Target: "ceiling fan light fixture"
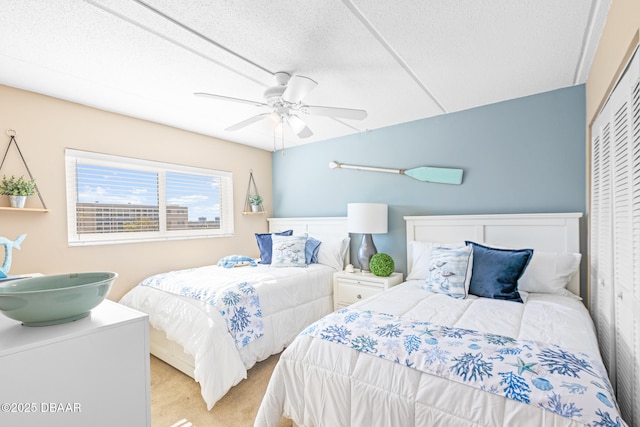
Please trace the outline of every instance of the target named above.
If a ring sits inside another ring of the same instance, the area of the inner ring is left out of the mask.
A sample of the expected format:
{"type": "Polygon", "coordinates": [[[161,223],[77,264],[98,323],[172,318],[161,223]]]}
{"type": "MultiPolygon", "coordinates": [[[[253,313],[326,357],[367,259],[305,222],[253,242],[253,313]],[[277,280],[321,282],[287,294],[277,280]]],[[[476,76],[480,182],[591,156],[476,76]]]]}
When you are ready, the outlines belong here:
{"type": "Polygon", "coordinates": [[[306,126],[306,125],[298,116],[291,114],[285,117],[287,121],[292,129],[296,134],[302,131],[306,126]]]}
{"type": "Polygon", "coordinates": [[[264,97],[265,103],[220,95],[199,92],[194,95],[225,101],[229,101],[271,108],[270,112],[257,115],[244,120],[225,129],[227,131],[236,131],[263,119],[273,122],[275,129],[282,128],[284,120],[299,138],[307,138],[313,135],[312,131],[296,113],[324,116],[337,119],[341,118],[357,120],[362,120],[367,117],[367,112],[363,110],[318,106],[305,105],[302,100],[307,94],[317,86],[317,82],[310,78],[298,75],[291,76],[288,72],[278,72],[273,75],[277,84],[264,90],[264,97]]]}
{"type": "Polygon", "coordinates": [[[286,117],[286,121],[294,132],[301,138],[306,138],[312,136],[313,132],[308,128],[304,121],[302,121],[297,115],[291,114],[286,117]]]}
{"type": "Polygon", "coordinates": [[[273,112],[269,114],[267,118],[269,122],[272,126],[274,128],[276,128],[281,125],[282,121],[282,119],[280,115],[275,112],[273,112]]]}

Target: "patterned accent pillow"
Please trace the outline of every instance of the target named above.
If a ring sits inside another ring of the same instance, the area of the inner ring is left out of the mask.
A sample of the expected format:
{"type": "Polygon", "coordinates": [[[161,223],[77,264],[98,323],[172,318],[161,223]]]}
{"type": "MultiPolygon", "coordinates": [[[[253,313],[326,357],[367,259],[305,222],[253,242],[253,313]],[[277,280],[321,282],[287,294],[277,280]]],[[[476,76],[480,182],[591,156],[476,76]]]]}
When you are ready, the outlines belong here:
{"type": "MultiPolygon", "coordinates": [[[[257,243],[260,253],[260,264],[270,264],[272,257],[272,233],[255,233],[257,243]]],[[[284,231],[275,233],[275,235],[283,235],[290,236],[293,234],[293,230],[286,230],[284,231]]]]}
{"type": "Polygon", "coordinates": [[[271,267],[307,267],[305,256],[305,249],[307,238],[307,234],[302,235],[286,236],[272,235],[272,254],[271,267]]]}
{"type": "Polygon", "coordinates": [[[429,269],[431,265],[431,251],[433,247],[437,247],[439,246],[453,248],[458,248],[466,246],[464,242],[449,243],[441,242],[410,241],[409,244],[411,248],[412,258],[412,266],[406,280],[424,280],[428,277],[429,269]]]}
{"type": "Polygon", "coordinates": [[[219,260],[218,265],[225,268],[229,268],[245,266],[249,265],[252,266],[257,266],[256,259],[247,256],[237,255],[230,255],[219,260]]]}
{"type": "Polygon", "coordinates": [[[467,295],[472,262],[472,248],[469,246],[454,248],[443,246],[434,246],[431,250],[431,262],[424,288],[429,291],[437,293],[442,293],[457,299],[464,299],[467,295]]]}

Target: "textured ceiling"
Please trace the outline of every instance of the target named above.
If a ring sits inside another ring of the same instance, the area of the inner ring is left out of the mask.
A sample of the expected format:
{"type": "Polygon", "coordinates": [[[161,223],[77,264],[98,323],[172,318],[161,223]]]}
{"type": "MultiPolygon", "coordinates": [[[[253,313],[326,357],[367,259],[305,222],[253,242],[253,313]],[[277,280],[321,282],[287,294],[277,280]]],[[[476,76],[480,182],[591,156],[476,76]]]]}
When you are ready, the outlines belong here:
{"type": "Polygon", "coordinates": [[[286,127],[284,135],[285,146],[293,146],[461,110],[579,84],[585,83],[611,0],[416,0],[412,1],[350,0],[247,0],[243,1],[167,0],[0,0],[0,83],[272,151],[275,137],[279,149],[283,135],[266,120],[231,133],[223,129],[269,109],[262,107],[193,96],[193,92],[206,92],[263,102],[263,90],[275,84],[273,73],[280,71],[307,76],[319,83],[303,100],[306,104],[367,110],[369,116],[362,121],[306,115],[301,116],[315,135],[302,140],[286,127]]]}

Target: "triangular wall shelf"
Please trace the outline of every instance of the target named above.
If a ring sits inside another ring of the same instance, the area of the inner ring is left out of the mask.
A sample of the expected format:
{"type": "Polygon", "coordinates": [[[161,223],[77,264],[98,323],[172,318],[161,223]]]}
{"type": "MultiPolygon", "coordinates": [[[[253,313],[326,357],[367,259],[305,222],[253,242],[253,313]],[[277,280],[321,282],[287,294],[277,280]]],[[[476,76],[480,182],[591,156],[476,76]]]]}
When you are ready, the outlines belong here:
{"type": "MultiPolygon", "coordinates": [[[[0,163],[0,171],[3,166],[10,148],[14,143],[20,157],[31,180],[35,180],[34,179],[15,138],[16,133],[15,130],[10,129],[5,132],[10,138],[10,140],[1,162],[0,163]]],[[[45,203],[39,190],[36,183],[35,189],[40,201],[42,205],[42,209],[32,208],[22,208],[4,207],[0,207],[1,210],[27,211],[32,212],[48,212],[45,203]]]]}
{"type": "Polygon", "coordinates": [[[252,206],[249,200],[251,196],[260,196],[253,176],[253,172],[254,171],[250,170],[249,181],[247,191],[245,198],[245,202],[244,207],[242,214],[244,215],[257,214],[262,214],[266,213],[262,201],[256,207],[252,206]]]}

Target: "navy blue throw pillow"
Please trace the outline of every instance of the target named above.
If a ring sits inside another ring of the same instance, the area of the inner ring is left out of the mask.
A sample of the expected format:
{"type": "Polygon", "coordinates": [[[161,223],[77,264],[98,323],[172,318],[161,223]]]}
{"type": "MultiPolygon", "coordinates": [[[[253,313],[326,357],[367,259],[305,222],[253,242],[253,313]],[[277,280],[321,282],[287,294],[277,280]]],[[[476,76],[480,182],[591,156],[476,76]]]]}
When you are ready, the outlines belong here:
{"type": "MultiPolygon", "coordinates": [[[[260,264],[271,264],[272,256],[272,233],[255,233],[256,239],[260,254],[260,264]]],[[[293,234],[293,230],[286,230],[286,231],[274,233],[275,234],[283,236],[290,236],[293,234]]]]}
{"type": "Polygon", "coordinates": [[[467,241],[465,243],[473,247],[473,262],[469,293],[482,297],[519,302],[523,303],[517,288],[517,282],[524,272],[533,254],[533,249],[521,249],[515,250],[494,248],[467,241]]]}

